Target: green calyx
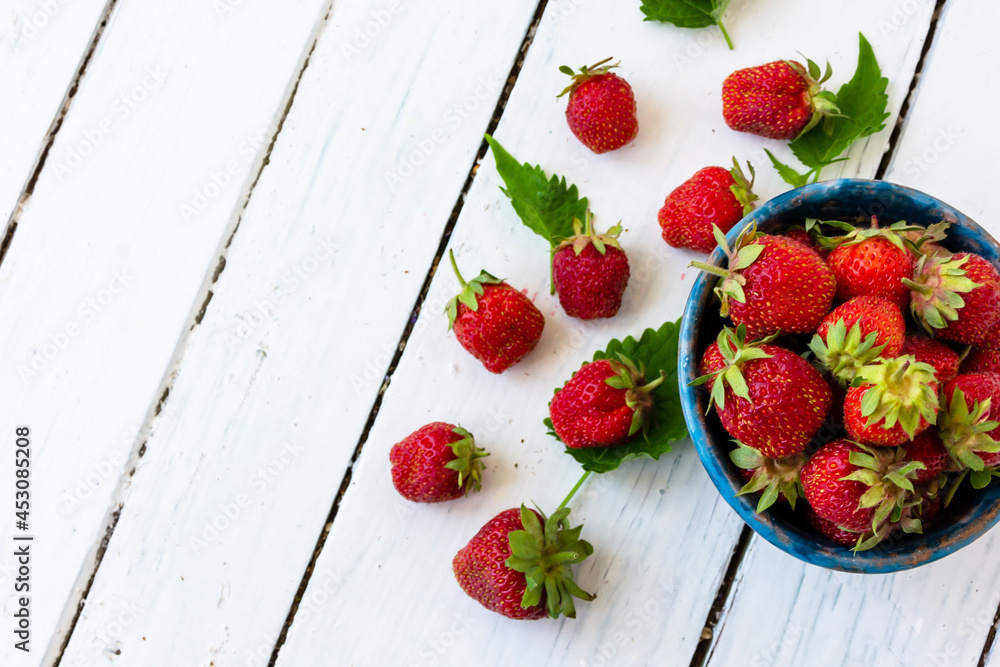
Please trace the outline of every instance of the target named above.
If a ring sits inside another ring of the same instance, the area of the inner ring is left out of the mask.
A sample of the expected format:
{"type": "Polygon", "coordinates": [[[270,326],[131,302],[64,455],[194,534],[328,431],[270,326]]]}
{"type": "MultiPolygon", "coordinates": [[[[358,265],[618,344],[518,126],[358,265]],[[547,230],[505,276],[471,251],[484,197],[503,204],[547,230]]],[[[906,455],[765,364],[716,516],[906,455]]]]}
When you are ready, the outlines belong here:
{"type": "Polygon", "coordinates": [[[917,362],[913,355],[904,355],[860,367],[851,386],[871,385],[865,391],[861,399],[861,415],[867,418],[867,428],[881,421],[884,429],[891,429],[898,423],[912,440],[922,419],[931,424],[936,424],[938,407],[937,382],[934,366],[923,362],[917,362]]]}
{"type": "Polygon", "coordinates": [[[942,329],[958,319],[958,311],[964,307],[965,302],[961,294],[968,293],[981,286],[969,278],[963,266],[969,260],[969,255],[960,257],[933,255],[922,255],[915,266],[913,280],[903,279],[902,281],[911,291],[911,310],[915,318],[927,332],[932,334],[938,329],[942,329]]]}
{"type": "Polygon", "coordinates": [[[604,255],[608,246],[620,249],[618,237],[623,229],[620,222],[603,234],[597,234],[594,230],[591,211],[587,209],[585,216],[585,221],[581,222],[577,217],[573,219],[574,236],[562,240],[555,249],[557,251],[566,247],[572,247],[575,255],[580,255],[588,245],[593,245],[600,254],[604,255]]]}
{"type": "Polygon", "coordinates": [[[810,342],[809,347],[815,355],[820,364],[830,372],[843,386],[852,382],[860,368],[875,361],[884,349],[886,344],[876,345],[878,334],[874,330],[862,339],[861,325],[856,321],[848,331],[844,319],[839,319],[828,328],[825,338],[819,334],[815,334],[810,342]]]}
{"type": "Polygon", "coordinates": [[[471,491],[477,492],[481,489],[482,467],[481,458],[490,455],[485,449],[477,447],[473,435],[464,428],[457,427],[452,431],[462,438],[450,444],[455,456],[453,460],[448,462],[445,467],[458,472],[458,486],[465,489],[466,495],[471,491]]]}
{"type": "Polygon", "coordinates": [[[860,227],[841,220],[825,220],[807,219],[805,225],[807,230],[819,229],[822,224],[846,233],[839,236],[833,235],[828,236],[820,234],[815,236],[817,243],[826,250],[831,250],[839,246],[847,246],[856,245],[874,238],[884,238],[900,249],[913,253],[917,253],[917,244],[911,240],[913,235],[926,233],[928,229],[915,225],[911,225],[903,221],[899,221],[887,227],[879,227],[877,216],[872,216],[869,227],[860,227]]]}
{"type": "Polygon", "coordinates": [[[727,268],[722,268],[698,261],[692,261],[689,265],[717,276],[721,279],[713,290],[721,302],[720,313],[722,317],[728,317],[731,299],[744,304],[746,299],[743,287],[747,281],[741,272],[753,264],[765,249],[764,245],[753,243],[757,236],[755,223],[749,226],[739,235],[733,248],[728,247],[725,234],[713,223],[713,234],[717,243],[728,259],[727,268]]]}
{"type": "Polygon", "coordinates": [[[521,522],[524,529],[510,532],[509,539],[512,554],[505,562],[506,566],[525,575],[527,586],[521,602],[522,609],[538,605],[544,595],[546,608],[550,617],[557,618],[562,615],[572,618],[576,616],[574,597],[587,601],[593,600],[595,596],[581,589],[574,581],[571,566],[584,561],[593,551],[592,544],[580,539],[582,525],[570,529],[568,519],[569,507],[562,507],[549,517],[540,521],[535,512],[521,505],[521,522]]]}
{"type": "Polygon", "coordinates": [[[748,179],[734,155],[733,160],[733,168],[729,172],[735,182],[730,188],[732,193],[743,208],[743,214],[747,215],[755,209],[754,202],[758,199],[757,195],[752,192],[752,188],[755,177],[755,171],[751,163],[747,161],[747,168],[750,173],[750,178],[748,179]]]}
{"type": "Polygon", "coordinates": [[[608,73],[611,69],[619,67],[619,63],[607,65],[613,58],[609,57],[591,66],[583,66],[578,73],[568,66],[563,66],[559,67],[559,71],[572,77],[572,83],[560,93],[557,98],[572,92],[582,84],[590,79],[608,73]]]}
{"type": "Polygon", "coordinates": [[[819,122],[827,118],[840,115],[840,110],[837,104],[836,95],[831,91],[823,90],[822,85],[832,76],[832,68],[828,61],[824,72],[812,59],[806,58],[807,65],[805,69],[798,63],[786,60],[785,63],[800,74],[809,84],[807,95],[813,109],[812,116],[796,138],[800,137],[816,126],[819,122]]]}
{"type": "Polygon", "coordinates": [[[445,310],[449,319],[449,331],[453,325],[458,315],[458,304],[461,303],[473,311],[478,311],[478,297],[484,294],[484,284],[500,284],[502,281],[483,270],[477,277],[467,282],[463,278],[458,268],[453,251],[449,249],[449,255],[452,267],[462,287],[460,293],[449,301],[445,310]]]}
{"type": "Polygon", "coordinates": [[[697,378],[691,382],[689,386],[698,386],[714,379],[709,404],[709,409],[714,405],[719,409],[725,409],[725,387],[729,386],[734,395],[750,402],[749,388],[743,376],[743,365],[750,361],[772,357],[759,347],[770,342],[775,336],[748,343],[746,339],[746,326],[741,324],[734,330],[729,327],[724,327],[717,337],[717,345],[726,363],[720,370],[697,378]]]}
{"type": "Polygon", "coordinates": [[[939,428],[942,441],[949,452],[955,467],[960,470],[968,469],[975,472],[986,471],[985,463],[980,454],[1000,452],[1000,443],[991,437],[991,432],[1000,426],[999,422],[989,420],[991,399],[976,401],[970,406],[961,388],[956,387],[949,402],[941,412],[939,428]]]}
{"type": "Polygon", "coordinates": [[[807,459],[803,453],[778,459],[766,457],[756,450],[735,440],[737,448],[730,452],[730,458],[734,464],[743,469],[755,471],[753,476],[740,490],[737,495],[762,492],[756,510],[758,514],[772,506],[783,493],[793,511],[798,498],[804,495],[800,477],[801,470],[807,459]]]}
{"type": "Polygon", "coordinates": [[[857,481],[869,487],[859,500],[859,509],[877,508],[873,517],[871,533],[861,537],[853,550],[858,551],[869,549],[879,543],[889,532],[892,525],[901,525],[906,532],[920,532],[919,518],[915,525],[908,514],[904,522],[904,511],[909,507],[920,502],[913,484],[917,472],[927,467],[921,462],[909,459],[906,451],[903,447],[887,448],[875,448],[857,444],[863,451],[850,453],[849,460],[858,470],[840,479],[843,481],[857,481]]]}
{"type": "Polygon", "coordinates": [[[652,392],[665,381],[666,376],[663,372],[655,379],[647,383],[645,379],[645,369],[643,365],[637,363],[619,353],[619,361],[609,360],[611,366],[617,374],[604,381],[614,389],[626,389],[626,404],[633,412],[633,417],[628,435],[631,436],[641,431],[645,432],[649,425],[649,418],[653,411],[654,404],[652,392]]]}

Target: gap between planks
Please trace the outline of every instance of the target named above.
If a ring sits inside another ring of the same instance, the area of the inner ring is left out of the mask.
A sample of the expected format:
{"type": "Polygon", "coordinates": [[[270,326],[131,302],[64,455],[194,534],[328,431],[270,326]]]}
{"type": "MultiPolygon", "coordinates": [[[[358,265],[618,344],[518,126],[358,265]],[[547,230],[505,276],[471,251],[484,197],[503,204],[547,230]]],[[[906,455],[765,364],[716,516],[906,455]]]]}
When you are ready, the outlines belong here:
{"type": "MultiPolygon", "coordinates": [[[[381,404],[422,308],[431,284],[448,245],[481,161],[486,155],[488,144],[484,138],[481,143],[459,195],[444,228],[440,242],[417,297],[409,319],[404,329],[348,466],[323,528],[319,536],[269,660],[268,667],[275,667],[280,651],[284,644],[319,557],[324,547],[343,498],[351,482],[354,469],[380,410],[381,404]]],[[[495,132],[522,67],[549,0],[540,0],[522,41],[485,133],[491,135],[495,132]]]]}
{"type": "MultiPolygon", "coordinates": [[[[699,643],[690,663],[690,667],[706,667],[710,660],[717,640],[716,628],[733,591],[735,577],[748,549],[751,533],[750,528],[745,525],[737,543],[734,548],[726,574],[718,590],[717,595],[704,624],[703,638],[699,643]]],[[[887,171],[898,145],[928,54],[936,36],[940,17],[948,0],[936,0],[936,5],[929,24],[926,37],[912,78],[895,124],[888,140],[888,148],[883,156],[875,175],[875,179],[882,179],[887,171]]],[[[984,667],[995,640],[1000,620],[1000,606],[998,606],[989,632],[986,638],[977,667],[984,667]]]]}
{"type": "Polygon", "coordinates": [[[50,151],[77,92],[82,79],[102,37],[111,15],[119,0],[108,0],[96,26],[93,34],[53,121],[43,141],[42,148],[8,221],[3,238],[0,242],[0,266],[3,261],[11,244],[18,225],[18,220],[33,193],[34,188],[43,169],[50,151]]]}
{"type": "MultiPolygon", "coordinates": [[[[165,406],[183,360],[191,335],[201,322],[213,295],[212,287],[217,281],[226,267],[226,255],[248,206],[254,190],[261,177],[294,102],[299,86],[320,38],[331,17],[335,0],[327,0],[313,29],[296,73],[285,92],[284,101],[271,125],[271,137],[251,176],[242,197],[223,236],[225,240],[218,252],[218,259],[204,280],[188,319],[191,323],[179,341],[160,386],[159,398],[146,414],[123,475],[118,484],[112,506],[104,523],[104,533],[95,549],[89,574],[84,585],[77,588],[80,592],[65,634],[50,667],[59,667],[89,595],[124,506],[123,492],[135,471],[138,460],[144,456],[153,422],[165,406]]],[[[32,188],[44,164],[44,160],[66,113],[69,101],[75,94],[79,81],[98,43],[111,11],[119,0],[109,0],[108,6],[58,118],[58,122],[40,159],[40,163],[30,182],[32,188]]],[[[1,263],[17,224],[13,221],[0,248],[1,263]]],[[[27,198],[23,195],[13,219],[30,196],[30,190],[26,189],[27,198]]],[[[69,600],[67,611],[73,607],[73,601],[69,600]]]]}

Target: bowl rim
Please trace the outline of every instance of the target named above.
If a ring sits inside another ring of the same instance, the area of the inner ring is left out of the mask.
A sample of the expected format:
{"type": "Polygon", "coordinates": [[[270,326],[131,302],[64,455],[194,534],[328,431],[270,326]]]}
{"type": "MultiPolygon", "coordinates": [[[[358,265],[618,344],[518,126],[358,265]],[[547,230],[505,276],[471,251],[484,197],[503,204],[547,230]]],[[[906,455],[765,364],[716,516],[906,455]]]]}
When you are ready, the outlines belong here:
{"type": "MultiPolygon", "coordinates": [[[[685,305],[679,336],[678,382],[682,409],[689,433],[703,466],[722,497],[753,531],[781,550],[807,563],[825,568],[854,573],[889,573],[909,569],[938,560],[966,546],[985,533],[1000,520],[1000,485],[995,484],[977,492],[985,497],[972,506],[984,510],[971,512],[952,523],[908,539],[906,551],[896,551],[894,546],[855,553],[820,536],[812,543],[807,543],[805,533],[773,519],[768,512],[757,516],[754,496],[736,496],[743,483],[735,479],[727,456],[711,446],[712,434],[707,431],[703,413],[703,391],[687,385],[698,373],[698,321],[717,278],[702,271],[693,284],[685,305]]],[[[727,241],[732,244],[743,230],[758,219],[767,220],[803,205],[827,202],[837,195],[875,197],[872,209],[881,203],[901,197],[926,210],[928,217],[945,219],[964,227],[977,239],[988,244],[994,250],[992,261],[996,266],[1000,248],[995,239],[973,220],[953,207],[921,191],[886,181],[855,178],[843,178],[810,184],[773,197],[746,216],[727,233],[727,241]]],[[[716,248],[705,262],[721,267],[725,257],[722,249],[716,248]]]]}

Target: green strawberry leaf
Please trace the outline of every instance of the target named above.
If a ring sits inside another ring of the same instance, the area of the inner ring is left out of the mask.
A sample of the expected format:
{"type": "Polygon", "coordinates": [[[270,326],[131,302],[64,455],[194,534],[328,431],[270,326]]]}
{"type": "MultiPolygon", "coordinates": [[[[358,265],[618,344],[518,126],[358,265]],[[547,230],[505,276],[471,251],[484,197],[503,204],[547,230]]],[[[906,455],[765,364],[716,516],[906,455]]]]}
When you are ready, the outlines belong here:
{"type": "MultiPolygon", "coordinates": [[[[600,473],[612,471],[627,461],[643,458],[657,460],[671,449],[670,443],[687,437],[686,425],[681,411],[677,375],[677,348],[680,321],[664,323],[658,330],[647,329],[638,341],[630,336],[623,341],[611,340],[605,349],[594,354],[593,360],[610,359],[618,360],[620,354],[645,367],[646,381],[656,379],[662,371],[667,379],[652,391],[654,406],[645,436],[639,435],[626,444],[610,447],[566,448],[566,452],[580,463],[585,470],[600,473]]],[[[553,437],[558,438],[553,431],[551,421],[546,418],[545,423],[553,437]]]]}
{"type": "Polygon", "coordinates": [[[886,110],[888,99],[886,89],[888,81],[883,77],[871,46],[863,34],[859,33],[859,55],[857,67],[852,79],[842,86],[835,97],[840,114],[829,117],[789,143],[792,152],[809,170],[802,175],[771,157],[772,162],[782,178],[794,187],[799,187],[810,180],[816,183],[823,168],[847,158],[841,157],[854,141],[882,130],[890,114],[886,110]]]}
{"type": "Polygon", "coordinates": [[[702,28],[718,24],[730,49],[733,49],[733,45],[721,21],[722,16],[728,7],[730,0],[642,0],[641,10],[645,16],[645,21],[658,21],[671,24],[683,28],[702,28]]]}
{"type": "Polygon", "coordinates": [[[574,235],[573,219],[585,220],[588,205],[587,198],[580,198],[576,185],[567,185],[565,178],[554,175],[549,178],[539,166],[532,166],[528,163],[521,164],[512,156],[491,136],[487,134],[486,139],[491,147],[496,162],[497,170],[507,187],[500,190],[509,198],[515,211],[526,226],[549,242],[551,248],[555,248],[561,241],[574,235]]]}

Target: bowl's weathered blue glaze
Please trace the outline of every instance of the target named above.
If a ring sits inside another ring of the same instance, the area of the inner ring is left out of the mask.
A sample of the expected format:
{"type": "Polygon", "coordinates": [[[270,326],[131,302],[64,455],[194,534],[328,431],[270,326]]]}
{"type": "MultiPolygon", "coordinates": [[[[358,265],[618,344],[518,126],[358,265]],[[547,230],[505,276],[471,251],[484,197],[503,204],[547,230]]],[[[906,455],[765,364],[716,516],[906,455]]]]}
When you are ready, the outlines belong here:
{"type": "MultiPolygon", "coordinates": [[[[707,394],[703,388],[692,388],[687,385],[698,376],[698,365],[702,352],[715,338],[722,325],[711,293],[717,279],[704,273],[695,282],[685,308],[679,340],[679,380],[682,405],[689,432],[705,468],[724,499],[756,533],[785,552],[814,565],[851,572],[884,573],[907,569],[942,558],[976,540],[1000,519],[1000,482],[980,491],[973,491],[967,482],[938,522],[922,534],[884,542],[870,551],[855,554],[810,530],[801,511],[793,513],[781,502],[760,516],[755,513],[756,497],[736,495],[744,483],[727,455],[733,445],[713,413],[706,416],[707,394]]],[[[1000,245],[973,220],[948,205],[922,192],[887,182],[856,179],[840,179],[805,186],[771,199],[745,218],[727,235],[731,244],[746,226],[755,221],[762,232],[776,233],[807,218],[850,220],[862,224],[876,214],[882,226],[901,220],[925,226],[943,220],[953,223],[945,246],[954,251],[972,251],[984,256],[1000,269],[1000,245]]],[[[725,255],[717,248],[707,261],[722,266],[725,255]]]]}

